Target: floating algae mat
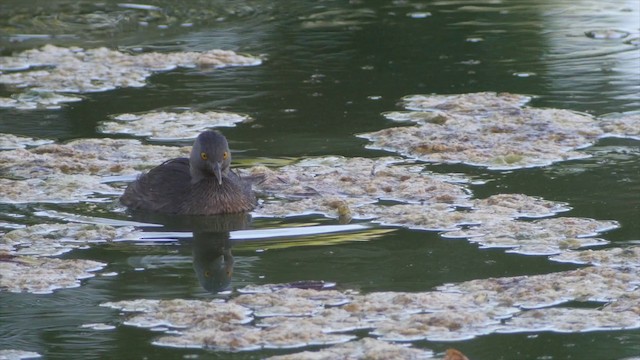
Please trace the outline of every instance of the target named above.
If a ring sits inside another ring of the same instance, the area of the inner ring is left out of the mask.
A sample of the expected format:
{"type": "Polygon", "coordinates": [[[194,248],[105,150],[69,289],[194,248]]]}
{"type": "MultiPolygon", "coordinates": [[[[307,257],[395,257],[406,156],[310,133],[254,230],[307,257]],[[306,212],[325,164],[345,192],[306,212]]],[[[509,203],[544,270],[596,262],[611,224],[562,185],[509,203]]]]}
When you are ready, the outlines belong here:
{"type": "Polygon", "coordinates": [[[550,257],[553,261],[601,266],[628,267],[638,267],[638,259],[640,259],[640,246],[630,246],[628,247],[623,247],[598,250],[569,251],[550,257]]]}
{"type": "Polygon", "coordinates": [[[429,350],[412,348],[402,344],[397,344],[386,342],[371,338],[364,338],[357,341],[353,341],[322,349],[318,351],[308,351],[285,355],[269,357],[268,360],[303,360],[307,359],[311,360],[324,359],[402,359],[410,360],[433,359],[434,354],[429,350]]]}
{"type": "Polygon", "coordinates": [[[80,139],[64,144],[49,144],[27,149],[18,149],[3,151],[0,160],[0,171],[8,178],[0,178],[0,185],[7,190],[0,194],[0,202],[7,203],[49,202],[66,203],[85,201],[107,201],[109,196],[119,195],[121,191],[103,182],[107,176],[128,176],[133,177],[142,171],[157,165],[170,158],[188,156],[190,147],[172,147],[152,145],[145,145],[134,139],[80,139]]]}
{"type": "Polygon", "coordinates": [[[414,95],[403,98],[403,107],[408,110],[384,113],[384,117],[394,121],[415,123],[415,126],[396,127],[358,135],[371,141],[369,148],[395,152],[413,159],[441,163],[461,163],[493,169],[514,169],[549,165],[555,162],[589,157],[589,155],[578,150],[592,145],[600,138],[608,136],[638,138],[640,131],[637,125],[637,115],[621,114],[600,119],[584,114],[558,109],[543,109],[524,106],[531,98],[526,96],[504,93],[499,94],[487,92],[456,95],[414,95]]]}
{"type": "Polygon", "coordinates": [[[114,227],[106,225],[82,224],[42,224],[34,225],[8,232],[0,237],[0,291],[25,292],[44,294],[50,293],[57,289],[65,288],[78,287],[82,279],[93,277],[95,272],[104,268],[107,264],[91,260],[79,259],[60,259],[51,257],[63,254],[75,249],[86,248],[92,244],[103,243],[126,239],[133,240],[139,238],[140,232],[132,227],[114,227]]]}
{"type": "Polygon", "coordinates": [[[34,359],[43,357],[39,353],[28,351],[19,350],[11,349],[0,349],[0,359],[8,359],[6,360],[13,359],[34,359]]]}
{"type": "Polygon", "coordinates": [[[143,233],[130,226],[116,227],[107,225],[87,224],[69,223],[67,224],[40,224],[10,231],[0,237],[0,251],[5,254],[16,256],[55,256],[63,254],[75,249],[82,249],[94,244],[111,242],[119,240],[138,240],[143,233]]]}
{"type": "Polygon", "coordinates": [[[0,150],[6,150],[37,146],[52,143],[52,140],[38,139],[10,134],[0,133],[0,150]]]}
{"type": "Polygon", "coordinates": [[[97,271],[105,267],[107,264],[91,260],[77,259],[62,259],[42,257],[22,256],[8,256],[0,254],[0,291],[19,292],[28,292],[38,294],[47,294],[52,292],[57,289],[79,287],[82,279],[90,278],[94,276],[93,272],[97,271]]]}
{"type": "Polygon", "coordinates": [[[227,112],[215,111],[202,112],[188,111],[179,113],[173,112],[160,111],[141,114],[123,114],[112,117],[114,121],[103,122],[98,129],[101,133],[114,134],[129,134],[148,138],[150,140],[161,141],[195,139],[202,131],[216,127],[232,127],[237,123],[249,121],[249,116],[227,112]]]}
{"type": "Polygon", "coordinates": [[[257,166],[248,170],[251,175],[264,177],[264,181],[257,185],[258,190],[270,196],[253,212],[258,216],[289,216],[315,213],[347,221],[351,219],[367,219],[386,226],[399,226],[414,229],[443,232],[442,236],[446,238],[466,238],[485,247],[509,248],[512,252],[531,255],[550,255],[573,249],[608,244],[605,240],[594,238],[597,234],[617,228],[619,224],[614,221],[562,217],[551,219],[543,219],[571,209],[566,203],[550,201],[521,194],[496,194],[484,199],[470,199],[470,193],[464,184],[474,180],[457,176],[435,174],[423,171],[421,166],[403,163],[399,158],[366,159],[362,158],[322,157],[302,161],[273,170],[257,166]],[[532,222],[526,219],[541,219],[532,222]]]}
{"type": "MultiPolygon", "coordinates": [[[[22,109],[33,109],[41,106],[47,107],[52,105],[50,97],[54,94],[102,92],[124,87],[142,87],[146,85],[146,79],[156,72],[172,70],[179,67],[186,68],[200,67],[217,68],[229,66],[249,66],[261,64],[261,59],[253,57],[240,55],[232,51],[216,50],[201,52],[180,52],[166,53],[148,52],[134,55],[104,48],[86,49],[75,47],[68,48],[47,45],[39,49],[32,49],[10,56],[0,58],[0,84],[13,88],[16,93],[13,98],[0,99],[0,104],[5,107],[16,107],[22,109]],[[28,92],[29,96],[22,95],[28,92]]],[[[68,98],[58,98],[53,101],[54,105],[68,101],[79,101],[78,97],[64,95],[68,98]]]]}
{"type": "Polygon", "coordinates": [[[494,333],[538,332],[542,331],[573,332],[614,330],[640,328],[640,310],[632,304],[640,299],[640,275],[635,269],[610,267],[588,267],[581,269],[550,274],[473,280],[457,284],[446,284],[434,291],[413,293],[397,292],[378,292],[363,294],[353,291],[302,289],[287,284],[254,286],[227,300],[128,300],[101,304],[128,313],[124,325],[155,329],[167,333],[154,340],[154,344],[162,346],[204,348],[227,351],[249,351],[261,349],[286,349],[317,345],[349,343],[341,346],[363,350],[364,342],[372,336],[390,342],[437,341],[457,341],[494,333]],[[605,307],[598,308],[570,307],[571,302],[607,302],[605,307]],[[355,341],[354,331],[369,333],[359,342],[355,341]]]}
{"type": "Polygon", "coordinates": [[[340,205],[348,205],[357,206],[384,200],[426,204],[443,203],[451,205],[469,205],[470,191],[458,183],[470,183],[471,179],[458,176],[437,174],[423,171],[423,166],[412,164],[404,164],[402,159],[388,157],[375,159],[329,156],[309,159],[273,170],[263,167],[254,167],[248,171],[253,175],[264,177],[264,181],[256,186],[257,190],[280,199],[287,199],[284,203],[278,202],[274,203],[267,201],[256,211],[262,215],[280,216],[295,215],[301,213],[312,213],[335,214],[340,205]]]}
{"type": "MultiPolygon", "coordinates": [[[[281,217],[314,213],[337,218],[344,223],[353,219],[368,219],[384,225],[445,232],[445,237],[468,238],[487,247],[501,247],[525,254],[556,254],[562,251],[607,243],[602,240],[589,237],[616,227],[616,223],[571,219],[530,222],[516,220],[522,218],[545,218],[570,209],[566,204],[519,194],[497,194],[484,199],[472,199],[468,184],[482,181],[458,175],[437,174],[425,171],[423,166],[393,157],[375,159],[328,156],[308,159],[275,169],[258,166],[237,171],[242,174],[261,177],[265,180],[254,186],[264,200],[254,212],[254,216],[281,217]]],[[[151,145],[144,145],[134,139],[81,139],[62,144],[47,144],[27,149],[20,148],[3,152],[0,162],[0,170],[11,178],[1,178],[0,182],[7,190],[0,195],[0,203],[71,202],[111,202],[123,190],[106,182],[114,178],[132,178],[136,175],[171,158],[187,156],[191,148],[151,145]]]]}

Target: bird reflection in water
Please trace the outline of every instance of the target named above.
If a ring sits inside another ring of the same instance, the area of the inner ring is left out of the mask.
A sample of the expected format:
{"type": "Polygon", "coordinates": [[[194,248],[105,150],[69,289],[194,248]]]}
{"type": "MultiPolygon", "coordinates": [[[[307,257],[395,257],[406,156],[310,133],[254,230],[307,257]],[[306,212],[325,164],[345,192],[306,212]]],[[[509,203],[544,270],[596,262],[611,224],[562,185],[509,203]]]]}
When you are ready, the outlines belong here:
{"type": "MultiPolygon", "coordinates": [[[[229,237],[231,231],[248,229],[251,222],[251,215],[247,213],[228,214],[204,216],[173,215],[138,211],[131,211],[132,217],[137,221],[158,224],[163,224],[163,231],[189,231],[193,233],[193,240],[188,243],[192,246],[193,268],[202,287],[209,292],[216,293],[230,290],[231,279],[233,272],[234,259],[231,253],[232,242],[229,237]]],[[[155,227],[150,231],[157,231],[155,227]]]]}
{"type": "Polygon", "coordinates": [[[233,272],[234,259],[231,253],[232,242],[230,238],[230,231],[247,229],[251,221],[250,214],[245,213],[210,216],[187,217],[189,221],[188,225],[193,231],[192,253],[193,257],[193,267],[201,286],[206,290],[212,293],[217,293],[231,290],[231,280],[233,272]]]}
{"type": "Polygon", "coordinates": [[[231,242],[229,232],[194,232],[192,249],[193,253],[193,267],[201,286],[209,292],[216,293],[230,290],[230,286],[233,269],[234,259],[231,253],[231,242]]]}

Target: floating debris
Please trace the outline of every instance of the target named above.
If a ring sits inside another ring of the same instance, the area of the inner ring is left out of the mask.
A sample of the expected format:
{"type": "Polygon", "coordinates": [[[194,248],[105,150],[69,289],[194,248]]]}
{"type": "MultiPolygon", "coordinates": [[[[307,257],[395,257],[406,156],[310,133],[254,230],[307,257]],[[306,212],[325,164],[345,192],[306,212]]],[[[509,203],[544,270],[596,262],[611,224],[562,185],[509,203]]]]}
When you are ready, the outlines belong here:
{"type": "MultiPolygon", "coordinates": [[[[260,58],[240,55],[232,51],[214,50],[203,52],[145,53],[133,55],[105,48],[87,49],[76,47],[65,48],[52,45],[46,45],[41,48],[28,50],[9,57],[0,57],[0,84],[5,84],[23,92],[27,91],[46,94],[102,92],[125,87],[142,87],[146,85],[146,79],[155,72],[172,70],[179,67],[188,68],[200,67],[211,68],[219,68],[229,66],[252,66],[261,64],[260,58]]],[[[16,104],[9,101],[1,102],[5,106],[19,106],[23,108],[35,108],[46,104],[46,98],[53,94],[40,97],[36,96],[32,101],[22,98],[17,99],[16,104]]],[[[64,100],[57,99],[56,104],[65,101],[77,101],[70,97],[64,100]]]]}
{"type": "Polygon", "coordinates": [[[442,234],[446,238],[468,238],[471,242],[475,242],[487,248],[509,248],[511,252],[528,255],[549,255],[558,254],[568,250],[573,250],[585,247],[607,245],[608,241],[593,237],[600,233],[618,228],[619,224],[615,221],[602,221],[591,219],[567,217],[558,217],[560,218],[547,219],[530,222],[521,221],[503,222],[492,221],[478,226],[442,234]]]}
{"type": "Polygon", "coordinates": [[[451,292],[458,292],[482,297],[500,306],[513,306],[523,309],[532,309],[552,306],[572,301],[585,301],[606,302],[613,301],[638,287],[640,274],[634,269],[601,267],[589,267],[581,269],[563,272],[531,276],[520,276],[505,278],[493,278],[478,280],[474,280],[459,284],[444,285],[438,288],[440,291],[451,292]]]}
{"type": "Polygon", "coordinates": [[[46,91],[29,91],[31,92],[14,94],[10,98],[0,97],[0,108],[14,108],[20,110],[25,110],[44,109],[51,110],[60,109],[63,103],[76,102],[84,100],[80,97],[63,95],[46,91]]]}
{"type": "Polygon", "coordinates": [[[43,357],[38,353],[29,351],[18,350],[12,349],[0,349],[0,360],[11,360],[32,359],[39,358],[43,357]]]}
{"type": "Polygon", "coordinates": [[[87,323],[89,324],[84,324],[79,327],[84,328],[100,331],[110,330],[114,330],[116,327],[113,325],[102,323],[87,323]]]}
{"type": "Polygon", "coordinates": [[[508,320],[508,326],[496,330],[501,333],[534,332],[553,331],[553,332],[570,333],[596,331],[607,331],[629,329],[634,329],[640,327],[640,318],[637,312],[629,311],[612,311],[605,308],[603,310],[593,309],[559,308],[534,309],[533,310],[519,314],[508,320]]]}
{"type": "Polygon", "coordinates": [[[143,169],[150,168],[168,159],[175,157],[188,156],[190,152],[190,146],[178,147],[151,145],[143,145],[140,141],[132,139],[103,139],[81,139],[62,144],[49,144],[30,149],[19,149],[2,152],[3,156],[0,162],[0,169],[7,175],[16,178],[29,178],[42,177],[46,175],[84,175],[105,176],[137,174],[143,169]]]}
{"type": "Polygon", "coordinates": [[[17,293],[22,292],[27,292],[37,294],[48,294],[57,289],[80,287],[80,280],[92,277],[94,272],[104,268],[107,264],[90,260],[76,259],[62,259],[41,257],[21,256],[16,256],[9,259],[4,259],[0,260],[0,292],[1,290],[17,293]]]}
{"type": "Polygon", "coordinates": [[[70,223],[68,224],[42,224],[34,225],[8,232],[0,237],[0,251],[15,256],[57,256],[73,250],[86,248],[91,244],[110,242],[123,239],[138,240],[143,233],[131,226],[115,227],[107,225],[85,224],[70,223]]]}
{"type": "Polygon", "coordinates": [[[49,202],[66,203],[85,201],[97,202],[109,200],[107,196],[119,195],[122,191],[104,183],[104,177],[129,175],[133,177],[143,170],[157,165],[170,158],[188,156],[191,147],[174,147],[151,145],[144,145],[134,139],[82,139],[63,144],[48,144],[29,149],[17,149],[4,151],[0,160],[0,170],[6,178],[0,178],[0,185],[7,190],[0,195],[0,202],[7,203],[49,202]]]}
{"type": "MultiPolygon", "coordinates": [[[[102,305],[133,313],[124,323],[131,326],[160,329],[168,333],[153,341],[155,345],[179,347],[210,348],[223,351],[249,351],[271,348],[296,348],[314,345],[347,344],[325,349],[318,353],[331,353],[346,348],[360,349],[380,341],[397,342],[462,340],[498,332],[509,333],[540,331],[574,332],[628,329],[640,328],[640,310],[638,306],[640,274],[632,268],[588,267],[581,269],[548,274],[474,280],[456,284],[446,284],[428,292],[377,292],[362,294],[349,290],[342,291],[293,288],[286,284],[253,285],[250,290],[225,300],[204,301],[200,300],[133,300],[106,303],[102,305]],[[611,303],[603,308],[573,308],[571,302],[590,302],[611,303]],[[370,329],[369,336],[356,342],[350,332],[370,329]],[[377,336],[379,340],[370,340],[370,336],[377,336]]],[[[311,357],[312,352],[304,352],[303,357],[311,357]]]]}
{"type": "Polygon", "coordinates": [[[631,34],[626,31],[619,30],[613,29],[600,29],[598,30],[593,30],[585,32],[586,36],[593,39],[621,39],[625,38],[631,34]]]}
{"type": "Polygon", "coordinates": [[[403,106],[410,111],[392,112],[384,114],[388,119],[401,122],[414,122],[415,126],[398,127],[357,135],[371,141],[368,148],[392,151],[417,160],[441,163],[460,163],[500,170],[545,166],[555,162],[590,157],[587,153],[576,151],[593,144],[602,136],[638,136],[637,126],[627,128],[624,124],[632,124],[634,120],[620,120],[602,123],[589,115],[558,109],[542,109],[523,106],[531,99],[526,96],[512,94],[484,92],[458,95],[416,95],[403,97],[403,106]]]}
{"type": "Polygon", "coordinates": [[[440,312],[424,314],[414,314],[394,317],[380,322],[376,327],[372,334],[378,336],[380,340],[405,342],[425,340],[434,341],[459,341],[471,339],[477,336],[486,334],[488,330],[500,324],[501,320],[492,318],[486,314],[474,312],[455,311],[457,312],[440,312]]]}
{"type": "Polygon", "coordinates": [[[469,360],[464,354],[456,349],[451,348],[446,350],[445,356],[443,360],[469,360]]]}
{"type": "Polygon", "coordinates": [[[83,201],[90,202],[102,202],[109,201],[109,196],[119,195],[121,192],[108,185],[101,183],[99,177],[84,175],[66,175],[57,177],[53,176],[42,179],[13,180],[0,178],[0,187],[7,190],[0,193],[0,203],[20,204],[23,203],[75,203],[83,201]]]}
{"type": "Polygon", "coordinates": [[[571,209],[566,203],[550,201],[521,194],[498,194],[482,199],[469,199],[469,191],[461,183],[470,183],[469,179],[450,177],[423,171],[421,166],[404,164],[399,158],[364,159],[360,158],[322,157],[303,161],[274,170],[256,166],[248,171],[250,175],[264,178],[263,182],[257,185],[257,189],[269,196],[255,211],[256,216],[287,216],[309,214],[319,214],[340,219],[367,219],[386,226],[398,226],[414,229],[444,232],[442,236],[446,238],[467,238],[489,248],[507,248],[512,252],[530,255],[551,255],[573,249],[608,244],[604,241],[593,236],[618,227],[618,222],[573,218],[562,218],[533,221],[518,221],[518,219],[539,219],[552,216],[571,209]]]}
{"type": "Polygon", "coordinates": [[[429,350],[412,348],[404,345],[395,344],[371,338],[364,338],[359,340],[346,343],[315,351],[308,351],[285,355],[275,356],[266,358],[270,360],[308,360],[331,359],[377,359],[381,360],[388,359],[403,359],[410,360],[433,359],[433,352],[429,350]]]}
{"type": "Polygon", "coordinates": [[[109,307],[127,312],[134,312],[139,313],[128,319],[126,324],[144,328],[153,328],[161,326],[176,328],[189,328],[195,326],[210,326],[222,323],[227,324],[245,324],[251,322],[253,318],[249,309],[235,304],[216,300],[205,301],[201,300],[190,300],[177,299],[173,300],[135,300],[105,303],[100,306],[109,307]],[[157,316],[162,314],[161,319],[157,316]],[[155,314],[149,317],[148,314],[155,314]]]}
{"type": "Polygon", "coordinates": [[[602,117],[600,125],[607,134],[606,136],[626,138],[631,138],[636,140],[640,140],[640,112],[636,111],[636,112],[621,113],[609,114],[602,117]]]}
{"type": "Polygon", "coordinates": [[[8,150],[29,147],[33,147],[51,143],[54,142],[51,140],[29,138],[31,137],[17,136],[12,134],[0,133],[0,150],[8,150]]]}
{"type": "Polygon", "coordinates": [[[402,159],[389,157],[374,159],[330,156],[305,160],[273,170],[263,167],[255,167],[249,170],[250,175],[263,177],[264,181],[256,186],[257,190],[285,201],[266,202],[255,212],[261,215],[278,216],[300,213],[322,213],[331,216],[335,214],[345,213],[357,206],[384,200],[429,204],[442,202],[452,205],[469,205],[469,191],[464,187],[455,183],[469,183],[470,179],[424,172],[422,166],[402,164],[402,159]]]}
{"type": "Polygon", "coordinates": [[[554,261],[581,264],[586,264],[598,266],[627,267],[640,267],[640,247],[636,246],[629,247],[613,248],[599,250],[568,251],[549,258],[554,261]]]}
{"type": "Polygon", "coordinates": [[[496,194],[484,199],[474,200],[473,207],[477,212],[487,213],[492,216],[505,216],[513,218],[542,218],[552,216],[558,213],[572,210],[566,203],[550,201],[522,194],[496,194]]]}
{"type": "Polygon", "coordinates": [[[201,112],[187,111],[179,113],[162,111],[160,112],[151,112],[143,114],[123,114],[113,117],[114,121],[103,122],[98,128],[100,132],[110,134],[127,134],[144,137],[157,141],[170,141],[191,139],[195,139],[202,131],[218,127],[233,127],[236,123],[250,121],[250,116],[227,112],[215,111],[201,112]]]}

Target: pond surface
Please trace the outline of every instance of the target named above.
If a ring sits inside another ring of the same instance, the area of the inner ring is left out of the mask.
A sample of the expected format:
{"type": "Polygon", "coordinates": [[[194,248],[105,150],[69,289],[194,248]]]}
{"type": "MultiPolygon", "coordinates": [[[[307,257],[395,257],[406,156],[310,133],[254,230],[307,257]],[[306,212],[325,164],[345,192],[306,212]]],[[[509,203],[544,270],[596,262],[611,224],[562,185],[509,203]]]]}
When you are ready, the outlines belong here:
{"type": "MultiPolygon", "coordinates": [[[[192,141],[100,132],[118,114],[184,110],[233,112],[251,117],[222,128],[233,152],[235,167],[242,169],[263,165],[273,170],[311,158],[329,156],[377,158],[396,154],[367,148],[369,141],[355,135],[400,126],[382,114],[403,109],[402,97],[418,94],[512,93],[532,96],[531,107],[565,109],[602,119],[615,112],[619,116],[636,116],[635,131],[631,136],[607,137],[579,151],[591,157],[529,168],[497,170],[457,163],[416,163],[424,172],[461,178],[461,202],[503,194],[521,194],[563,204],[567,210],[556,216],[616,221],[616,228],[598,235],[607,245],[593,249],[632,249],[640,243],[640,116],[640,4],[636,1],[408,1],[243,1],[239,2],[159,1],[141,4],[115,2],[10,0],[0,3],[0,52],[4,57],[51,44],[61,47],[108,48],[129,54],[195,52],[223,49],[258,58],[260,63],[223,67],[190,66],[154,72],[139,86],[70,94],[80,101],[62,103],[58,109],[0,109],[0,133],[49,140],[57,143],[96,138],[139,139],[143,144],[188,146],[192,141]]],[[[337,215],[266,216],[258,209],[250,224],[232,225],[231,238],[213,247],[219,235],[203,235],[197,221],[156,217],[134,217],[117,204],[118,194],[133,177],[129,172],[117,180],[114,193],[72,201],[36,201],[24,193],[23,200],[0,203],[0,233],[39,224],[70,223],[133,224],[150,235],[131,241],[84,244],[56,258],[92,260],[104,264],[94,277],[80,280],[80,286],[55,290],[48,294],[0,291],[0,348],[35,352],[48,359],[79,358],[260,358],[323,348],[319,346],[235,352],[222,350],[166,347],[153,344],[162,333],[125,324],[129,315],[99,304],[137,299],[212,299],[233,297],[237,294],[213,294],[207,290],[317,280],[334,283],[338,291],[423,293],[472,280],[551,274],[585,267],[572,263],[551,261],[548,255],[528,255],[474,241],[472,237],[445,238],[438,232],[375,222],[355,216],[349,226],[337,215]],[[201,284],[200,262],[211,262],[201,251],[220,251],[227,256],[217,282],[201,284]],[[108,329],[96,330],[86,324],[106,324],[108,329]]],[[[600,328],[595,331],[559,331],[552,325],[547,328],[536,327],[513,331],[480,331],[477,337],[408,341],[413,348],[432,350],[440,359],[447,348],[458,348],[471,359],[621,359],[640,357],[640,326],[600,328]]],[[[572,300],[562,306],[598,309],[611,294],[602,294],[603,301],[572,300]]],[[[8,169],[9,150],[0,152],[1,178],[16,180],[8,169]]],[[[0,97],[16,97],[22,90],[6,83],[0,86],[0,97]]],[[[637,277],[640,261],[635,257],[626,271],[637,277]]],[[[359,337],[376,337],[361,329],[351,333],[359,337]]],[[[629,282],[629,293],[637,292],[638,282],[629,282]]],[[[272,194],[262,194],[263,202],[271,201],[272,194]]]]}

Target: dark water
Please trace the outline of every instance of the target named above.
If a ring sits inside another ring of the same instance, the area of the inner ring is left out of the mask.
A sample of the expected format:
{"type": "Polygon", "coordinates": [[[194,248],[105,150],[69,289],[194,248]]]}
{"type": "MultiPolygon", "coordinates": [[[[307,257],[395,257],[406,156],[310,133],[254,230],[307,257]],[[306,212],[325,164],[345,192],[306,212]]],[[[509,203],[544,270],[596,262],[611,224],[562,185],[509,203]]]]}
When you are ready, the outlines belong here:
{"type": "MultiPolygon", "coordinates": [[[[256,121],[225,130],[238,164],[322,155],[377,156],[383,153],[364,149],[365,141],[352,135],[392,126],[380,114],[397,108],[401,96],[422,93],[442,94],[493,91],[535,95],[534,106],[562,108],[597,114],[640,110],[640,52],[637,39],[640,28],[640,4],[636,1],[517,1],[495,2],[440,1],[430,2],[396,1],[265,1],[223,2],[191,1],[149,3],[166,9],[161,18],[141,27],[126,13],[99,30],[91,30],[71,15],[122,11],[115,2],[7,1],[0,4],[0,49],[4,55],[49,43],[90,47],[102,46],[161,51],[199,51],[222,48],[266,57],[263,65],[219,70],[177,70],[152,76],[147,87],[83,95],[86,100],[51,111],[0,110],[0,131],[57,140],[104,136],[96,132],[96,124],[113,114],[183,107],[199,110],[222,109],[251,115],[256,121]],[[596,39],[584,33],[612,29],[631,33],[624,38],[596,39]],[[47,40],[18,34],[53,34],[47,40]],[[39,14],[32,22],[22,17],[39,14]]],[[[50,295],[0,293],[0,348],[16,348],[38,352],[46,358],[178,358],[195,353],[202,358],[258,358],[281,352],[227,354],[200,350],[167,349],[150,345],[155,333],[119,325],[115,331],[94,331],[78,327],[86,323],[118,323],[113,310],[95,306],[101,302],[140,298],[210,298],[193,272],[191,243],[182,240],[179,245],[151,246],[96,246],[64,255],[69,258],[87,258],[110,263],[106,269],[119,275],[89,279],[78,289],[59,290],[50,295]],[[162,266],[147,266],[157,256],[162,266]],[[147,264],[146,271],[133,271],[140,264],[147,264]]],[[[343,288],[355,288],[364,291],[426,291],[444,283],[481,278],[545,273],[570,269],[575,266],[550,262],[544,257],[530,257],[480,248],[463,240],[444,240],[434,233],[398,229],[372,241],[354,242],[346,234],[337,239],[318,234],[314,247],[288,240],[233,243],[234,271],[231,286],[315,279],[333,281],[343,288]]],[[[619,152],[540,168],[499,173],[465,166],[430,165],[430,171],[461,172],[493,180],[473,187],[475,197],[511,191],[569,203],[574,209],[566,215],[618,220],[622,228],[606,234],[605,239],[620,243],[640,239],[640,166],[637,140],[609,139],[597,145],[619,148],[619,152]]],[[[640,330],[575,334],[533,333],[483,336],[472,340],[451,343],[421,342],[414,344],[438,351],[454,346],[473,359],[619,359],[640,355],[640,330]]],[[[106,216],[70,205],[4,206],[7,211],[27,215],[24,223],[38,222],[29,215],[39,208],[106,216]]],[[[253,229],[301,224],[335,224],[334,220],[309,217],[292,219],[255,219],[253,229]]],[[[0,87],[0,97],[9,93],[0,87]]]]}

